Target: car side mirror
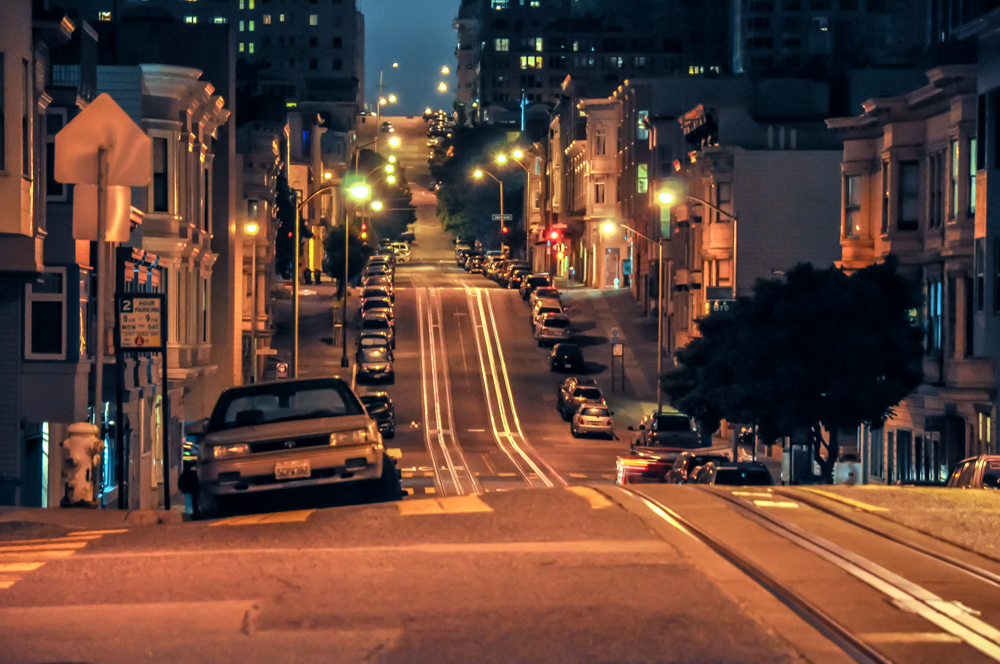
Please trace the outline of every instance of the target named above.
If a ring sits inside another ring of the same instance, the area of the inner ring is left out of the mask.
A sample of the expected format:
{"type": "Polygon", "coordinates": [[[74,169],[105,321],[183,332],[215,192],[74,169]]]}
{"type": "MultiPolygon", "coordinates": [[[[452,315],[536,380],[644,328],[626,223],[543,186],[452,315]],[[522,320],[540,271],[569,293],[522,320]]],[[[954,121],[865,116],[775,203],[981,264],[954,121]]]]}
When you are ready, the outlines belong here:
{"type": "Polygon", "coordinates": [[[184,429],[185,434],[191,436],[202,436],[206,433],[208,422],[208,418],[204,418],[187,424],[184,429]]]}

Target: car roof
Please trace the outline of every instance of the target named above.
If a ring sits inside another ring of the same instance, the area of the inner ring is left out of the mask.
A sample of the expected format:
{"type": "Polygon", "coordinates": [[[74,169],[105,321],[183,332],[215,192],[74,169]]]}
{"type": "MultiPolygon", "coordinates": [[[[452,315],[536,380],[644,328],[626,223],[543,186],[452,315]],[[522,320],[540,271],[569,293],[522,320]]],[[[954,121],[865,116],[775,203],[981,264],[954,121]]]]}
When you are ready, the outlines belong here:
{"type": "Polygon", "coordinates": [[[569,321],[569,317],[563,313],[545,313],[542,318],[542,324],[554,320],[564,320],[569,321]]]}
{"type": "Polygon", "coordinates": [[[575,381],[577,387],[584,387],[591,386],[596,387],[597,383],[595,379],[588,377],[571,377],[566,379],[567,382],[571,381],[575,381]]]}
{"type": "Polygon", "coordinates": [[[384,311],[376,310],[371,311],[365,313],[361,318],[369,320],[380,318],[388,320],[390,315],[384,311]]]}

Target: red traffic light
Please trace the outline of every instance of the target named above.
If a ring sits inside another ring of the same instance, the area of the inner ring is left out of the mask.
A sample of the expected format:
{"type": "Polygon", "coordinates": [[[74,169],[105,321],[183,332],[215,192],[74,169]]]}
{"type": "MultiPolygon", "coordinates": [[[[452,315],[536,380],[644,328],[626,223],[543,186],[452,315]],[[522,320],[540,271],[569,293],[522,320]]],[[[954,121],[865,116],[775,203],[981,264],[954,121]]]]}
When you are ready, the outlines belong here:
{"type": "Polygon", "coordinates": [[[554,229],[552,229],[549,233],[549,239],[554,241],[559,239],[560,238],[560,234],[558,230],[554,229]]]}
{"type": "Polygon", "coordinates": [[[501,227],[501,233],[505,234],[509,232],[509,228],[505,225],[501,227]]]}
{"type": "Polygon", "coordinates": [[[362,222],[361,229],[362,231],[366,231],[367,229],[367,224],[363,223],[362,222]]]}

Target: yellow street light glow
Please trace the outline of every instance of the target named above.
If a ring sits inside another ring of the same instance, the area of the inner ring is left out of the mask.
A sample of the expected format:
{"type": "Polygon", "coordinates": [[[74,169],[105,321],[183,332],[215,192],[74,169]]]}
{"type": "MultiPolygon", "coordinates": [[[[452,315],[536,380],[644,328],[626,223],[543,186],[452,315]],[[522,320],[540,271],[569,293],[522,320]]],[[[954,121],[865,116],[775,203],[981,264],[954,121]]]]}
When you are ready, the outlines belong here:
{"type": "Polygon", "coordinates": [[[438,90],[442,92],[447,92],[447,85],[445,82],[441,82],[440,84],[439,82],[438,90]]]}
{"type": "Polygon", "coordinates": [[[400,143],[400,142],[398,138],[394,136],[389,139],[389,144],[393,147],[398,147],[400,143]]]}
{"type": "Polygon", "coordinates": [[[371,209],[375,211],[379,211],[382,210],[383,206],[382,202],[378,201],[373,201],[371,204],[371,209]]]}
{"type": "Polygon", "coordinates": [[[478,179],[481,179],[483,176],[483,171],[479,169],[477,169],[473,172],[473,176],[478,179]]]}
{"type": "Polygon", "coordinates": [[[397,96],[394,94],[390,94],[388,98],[389,103],[396,103],[397,101],[397,96]]]}
{"type": "Polygon", "coordinates": [[[394,166],[390,163],[385,166],[385,171],[388,173],[393,173],[394,171],[394,166]]]}
{"type": "Polygon", "coordinates": [[[517,149],[512,152],[512,156],[516,159],[520,159],[522,158],[524,154],[522,150],[517,149]]]}
{"type": "Polygon", "coordinates": [[[396,162],[396,158],[395,155],[391,155],[388,160],[389,160],[390,163],[394,163],[396,162]]]}
{"type": "Polygon", "coordinates": [[[328,180],[332,178],[332,173],[330,172],[325,172],[323,175],[324,179],[326,179],[328,180]]]}
{"type": "Polygon", "coordinates": [[[668,191],[662,191],[658,193],[657,198],[661,205],[668,205],[672,204],[675,200],[674,195],[668,191]]]}
{"type": "Polygon", "coordinates": [[[602,226],[602,231],[607,234],[613,233],[617,227],[613,222],[605,222],[602,226]]]}
{"type": "Polygon", "coordinates": [[[441,73],[445,75],[449,74],[450,72],[450,68],[446,65],[441,68],[441,73]]]}
{"type": "Polygon", "coordinates": [[[397,62],[393,62],[392,65],[393,68],[397,68],[399,67],[399,63],[397,62]]]}
{"type": "Polygon", "coordinates": [[[387,176],[387,182],[390,184],[395,184],[396,180],[395,176],[391,175],[387,176]]]}
{"type": "Polygon", "coordinates": [[[506,163],[507,159],[506,155],[502,154],[497,154],[496,159],[497,163],[502,164],[506,163]]]}
{"type": "Polygon", "coordinates": [[[353,186],[349,189],[349,193],[356,199],[363,199],[367,197],[370,192],[370,188],[365,184],[358,184],[353,186]]]}
{"type": "Polygon", "coordinates": [[[430,114],[433,112],[431,108],[430,107],[426,107],[424,113],[426,114],[430,114]]]}
{"type": "Polygon", "coordinates": [[[379,100],[379,105],[384,105],[388,103],[387,99],[384,97],[380,97],[379,100]]]}
{"type": "Polygon", "coordinates": [[[259,225],[255,222],[247,222],[244,227],[245,232],[250,235],[255,235],[259,230],[259,225]]]}

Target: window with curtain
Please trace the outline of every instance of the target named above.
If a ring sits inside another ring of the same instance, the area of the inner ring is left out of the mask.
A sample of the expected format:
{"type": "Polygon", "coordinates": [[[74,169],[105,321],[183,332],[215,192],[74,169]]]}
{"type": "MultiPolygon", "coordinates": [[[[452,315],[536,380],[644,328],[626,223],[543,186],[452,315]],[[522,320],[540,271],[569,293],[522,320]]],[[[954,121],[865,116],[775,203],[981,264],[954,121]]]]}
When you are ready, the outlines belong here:
{"type": "Polygon", "coordinates": [[[648,164],[637,164],[637,185],[636,192],[640,194],[648,192],[648,164]]]}
{"type": "Polygon", "coordinates": [[[861,175],[853,175],[844,177],[844,237],[857,237],[860,232],[861,180],[861,175]]]}

